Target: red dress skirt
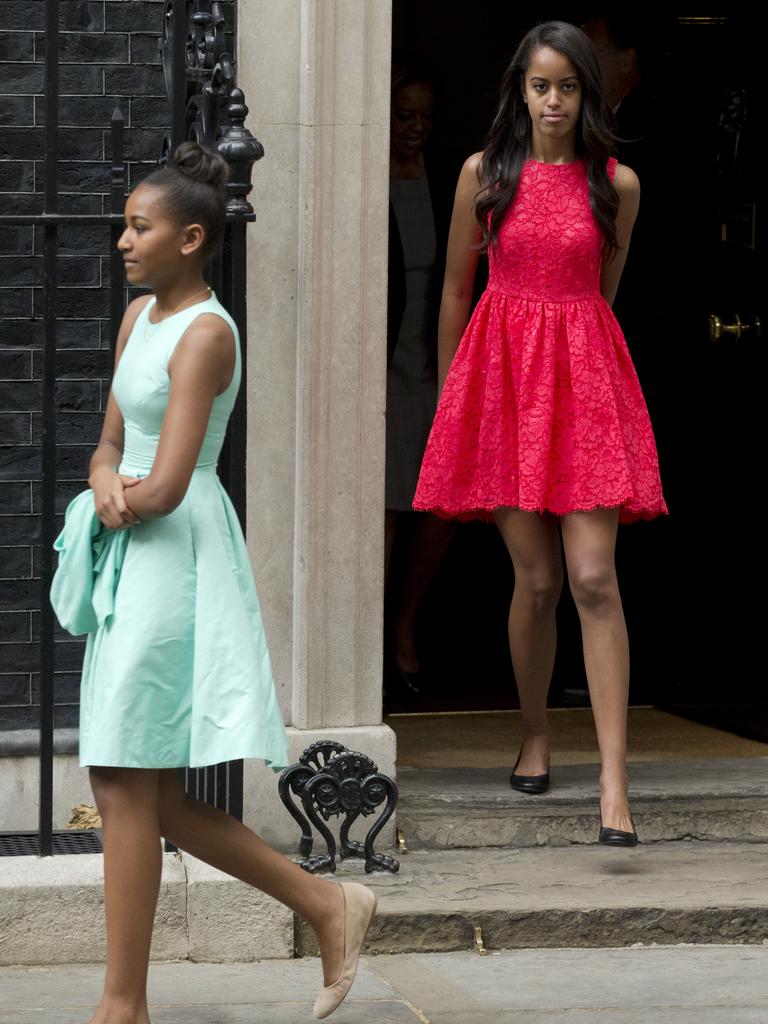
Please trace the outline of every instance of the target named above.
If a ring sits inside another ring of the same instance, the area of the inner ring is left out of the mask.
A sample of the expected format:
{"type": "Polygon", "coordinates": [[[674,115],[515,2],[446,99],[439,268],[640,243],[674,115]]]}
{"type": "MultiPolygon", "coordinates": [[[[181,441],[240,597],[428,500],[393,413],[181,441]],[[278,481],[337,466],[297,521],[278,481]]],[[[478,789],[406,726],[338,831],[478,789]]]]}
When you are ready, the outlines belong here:
{"type": "MultiPolygon", "coordinates": [[[[620,522],[652,518],[667,512],[661,486],[655,440],[642,392],[621,328],[599,288],[604,238],[590,208],[586,166],[581,159],[565,165],[526,161],[515,198],[489,254],[489,283],[466,329],[447,376],[423,460],[413,507],[446,517],[491,519],[494,508],[505,507],[563,515],[575,511],[618,507],[620,522]]],[[[613,179],[617,160],[610,158],[607,171],[613,179]]]]}

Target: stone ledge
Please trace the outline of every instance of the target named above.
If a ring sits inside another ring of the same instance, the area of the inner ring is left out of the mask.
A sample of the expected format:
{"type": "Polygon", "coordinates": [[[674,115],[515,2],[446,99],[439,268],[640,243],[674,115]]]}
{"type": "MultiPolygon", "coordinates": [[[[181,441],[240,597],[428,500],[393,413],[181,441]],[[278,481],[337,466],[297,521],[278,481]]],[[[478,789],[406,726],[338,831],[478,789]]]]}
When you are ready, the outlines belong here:
{"type": "Polygon", "coordinates": [[[249,962],[257,960],[294,957],[294,915],[289,909],[263,893],[186,854],[181,854],[187,877],[187,893],[188,959],[198,962],[249,962]]]}
{"type": "MultiPolygon", "coordinates": [[[[475,926],[480,926],[488,949],[627,946],[636,943],[768,943],[768,908],[763,897],[768,885],[768,844],[661,843],[632,850],[608,850],[599,847],[431,852],[419,851],[402,857],[400,873],[363,875],[350,864],[340,864],[337,880],[357,878],[376,889],[380,900],[367,945],[368,952],[444,952],[472,948],[475,926]]],[[[294,918],[290,911],[261,894],[190,857],[166,853],[152,954],[154,961],[178,960],[244,962],[260,959],[288,959],[294,955],[294,918]]],[[[55,858],[3,858],[0,885],[0,965],[28,965],[101,962],[104,958],[102,860],[98,854],[55,858]]],[[[301,954],[316,952],[315,936],[300,922],[296,927],[296,947],[301,954]]]]}
{"type": "MultiPolygon", "coordinates": [[[[485,946],[491,949],[628,946],[637,943],[762,943],[768,940],[768,844],[706,844],[678,842],[654,844],[627,850],[598,847],[417,851],[402,857],[399,875],[374,874],[363,878],[379,895],[379,907],[365,948],[369,953],[444,952],[472,949],[476,925],[481,927],[485,946]]],[[[314,952],[314,937],[302,923],[297,927],[297,949],[301,954],[314,952]]]]}
{"type": "MultiPolygon", "coordinates": [[[[40,746],[40,737],[39,730],[33,729],[18,729],[4,730],[0,729],[0,757],[8,756],[13,757],[35,755],[39,754],[40,746]]],[[[53,747],[55,754],[77,754],[79,749],[77,728],[63,728],[54,730],[53,747]]]]}
{"type": "MultiPolygon", "coordinates": [[[[101,854],[87,854],[47,858],[15,857],[3,858],[0,882],[0,919],[4,923],[0,941],[0,963],[4,965],[19,964],[27,965],[98,962],[104,959],[103,871],[101,854]]],[[[153,958],[163,960],[183,959],[187,956],[186,881],[184,869],[178,856],[167,854],[163,857],[163,870],[152,950],[153,958]]]]}
{"type": "MultiPolygon", "coordinates": [[[[509,769],[423,769],[401,768],[398,773],[399,791],[398,822],[411,849],[452,849],[486,847],[568,846],[596,843],[598,832],[599,765],[572,765],[553,768],[551,790],[533,797],[512,791],[508,783],[509,769]]],[[[710,841],[763,842],[768,841],[768,758],[731,758],[695,761],[634,763],[629,766],[633,816],[641,839],[645,843],[693,839],[710,841]]]]}
{"type": "MultiPolygon", "coordinates": [[[[275,901],[187,855],[165,854],[152,949],[153,961],[194,960],[247,962],[257,959],[289,958],[294,955],[293,914],[275,901]]],[[[50,858],[18,857],[2,858],[0,878],[0,965],[30,965],[102,962],[104,958],[103,863],[101,855],[90,854],[50,858]]]]}

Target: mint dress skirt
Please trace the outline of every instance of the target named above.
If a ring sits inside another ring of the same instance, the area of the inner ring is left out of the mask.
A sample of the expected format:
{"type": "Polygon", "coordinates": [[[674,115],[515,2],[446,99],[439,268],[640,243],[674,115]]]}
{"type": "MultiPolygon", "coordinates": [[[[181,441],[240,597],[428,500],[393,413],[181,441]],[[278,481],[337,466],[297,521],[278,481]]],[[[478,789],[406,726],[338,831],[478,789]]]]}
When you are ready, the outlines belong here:
{"type": "MultiPolygon", "coordinates": [[[[130,335],[111,386],[125,422],[124,451],[119,473],[141,477],[151,470],[169,397],[168,360],[188,326],[202,313],[216,313],[232,328],[236,343],[236,366],[230,386],[214,401],[203,445],[184,500],[170,515],[137,524],[126,531],[106,531],[127,536],[119,556],[111,565],[107,601],[100,595],[98,624],[88,635],[81,685],[80,765],[149,768],[201,767],[229,760],[258,757],[278,771],[288,764],[286,734],[275,692],[258,599],[242,532],[235,511],[219,480],[216,466],[242,373],[237,327],[214,295],[153,325],[149,319],[154,299],[143,308],[130,335]]],[[[66,549],[66,527],[56,546],[66,549]]]]}

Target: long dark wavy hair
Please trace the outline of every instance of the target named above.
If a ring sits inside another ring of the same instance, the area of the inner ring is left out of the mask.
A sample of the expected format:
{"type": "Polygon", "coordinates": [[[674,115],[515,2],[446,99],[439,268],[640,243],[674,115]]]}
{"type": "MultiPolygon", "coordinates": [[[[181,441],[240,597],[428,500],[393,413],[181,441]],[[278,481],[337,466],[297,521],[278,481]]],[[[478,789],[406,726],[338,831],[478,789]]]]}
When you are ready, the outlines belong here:
{"type": "Polygon", "coordinates": [[[610,259],[618,248],[615,224],[620,201],[607,173],[607,161],[618,139],[613,130],[613,120],[603,89],[600,67],[590,39],[578,27],[562,21],[550,21],[538,25],[529,31],[521,42],[506,71],[501,86],[499,108],[490,129],[479,170],[481,189],[476,200],[476,215],[483,230],[483,250],[496,243],[502,219],[513,202],[525,161],[530,157],[532,130],[530,113],[523,97],[526,72],[537,50],[548,47],[564,55],[574,66],[582,88],[582,104],[576,135],[576,154],[586,162],[590,201],[594,216],[605,238],[605,258],[610,259]]]}

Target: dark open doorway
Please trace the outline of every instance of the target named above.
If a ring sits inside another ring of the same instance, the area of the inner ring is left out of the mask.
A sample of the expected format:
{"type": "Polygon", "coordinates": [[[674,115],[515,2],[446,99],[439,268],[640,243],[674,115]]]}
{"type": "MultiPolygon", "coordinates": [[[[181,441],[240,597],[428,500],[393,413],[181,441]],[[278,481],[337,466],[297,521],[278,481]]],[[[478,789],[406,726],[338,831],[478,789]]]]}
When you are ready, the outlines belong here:
{"type": "MultiPolygon", "coordinates": [[[[758,621],[752,586],[757,558],[756,531],[750,516],[751,482],[758,464],[758,389],[763,367],[757,319],[762,312],[758,278],[764,181],[757,173],[758,38],[743,6],[717,19],[645,13],[644,81],[652,101],[647,145],[642,155],[643,219],[615,308],[632,352],[654,424],[670,518],[620,528],[618,563],[632,652],[631,704],[659,706],[746,735],[768,740],[768,709],[758,679],[758,621]]],[[[421,608],[417,636],[423,666],[421,694],[415,696],[395,687],[387,694],[389,711],[487,710],[518,707],[506,641],[506,616],[514,575],[495,527],[461,524],[421,608]]],[[[423,54],[435,69],[438,87],[433,140],[463,157],[482,147],[504,68],[521,35],[536,21],[557,18],[579,24],[601,12],[583,5],[564,5],[546,10],[526,4],[499,5],[488,0],[453,7],[431,0],[416,5],[394,0],[393,45],[423,54]]],[[[578,620],[567,594],[559,610],[559,648],[551,695],[552,706],[567,706],[570,690],[585,687],[578,620]]]]}

